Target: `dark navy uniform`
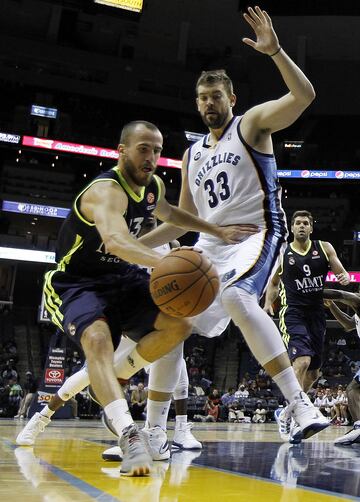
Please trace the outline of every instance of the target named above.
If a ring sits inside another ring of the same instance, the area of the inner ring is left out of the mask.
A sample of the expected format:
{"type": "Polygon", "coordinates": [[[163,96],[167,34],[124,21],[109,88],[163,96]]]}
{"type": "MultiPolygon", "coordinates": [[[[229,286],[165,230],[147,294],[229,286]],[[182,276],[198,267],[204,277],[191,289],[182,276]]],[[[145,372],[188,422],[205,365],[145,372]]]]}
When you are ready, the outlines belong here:
{"type": "Polygon", "coordinates": [[[304,355],[312,357],[309,369],[317,369],[321,367],[326,323],[325,311],[323,303],[323,292],[327,273],[329,269],[329,261],[321,241],[310,241],[310,246],[304,253],[294,250],[292,244],[288,245],[283,256],[282,269],[279,275],[281,279],[280,288],[281,309],[279,316],[279,327],[281,331],[283,340],[288,350],[290,361],[304,355]]]}
{"type": "Polygon", "coordinates": [[[156,206],[160,193],[159,179],[155,176],[148,187],[143,187],[140,197],[134,193],[118,169],[115,167],[94,179],[76,198],[71,211],[62,226],[58,238],[56,254],[57,269],[46,273],[44,286],[46,307],[54,324],[78,343],[84,330],[97,319],[106,319],[109,325],[115,347],[119,340],[122,331],[136,341],[152,330],[159,311],[151,299],[149,288],[149,275],[141,268],[106,252],[101,238],[94,223],[87,221],[80,211],[80,197],[90,186],[100,181],[111,181],[120,185],[128,196],[128,208],[124,216],[130,233],[136,238],[145,222],[156,206]]]}

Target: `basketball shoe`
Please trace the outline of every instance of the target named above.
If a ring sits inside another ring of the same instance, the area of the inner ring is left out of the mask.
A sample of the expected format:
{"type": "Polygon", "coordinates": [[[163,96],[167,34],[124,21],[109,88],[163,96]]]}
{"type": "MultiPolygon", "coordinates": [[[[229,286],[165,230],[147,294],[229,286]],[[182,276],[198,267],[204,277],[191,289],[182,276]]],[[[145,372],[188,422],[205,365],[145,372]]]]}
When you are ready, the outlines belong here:
{"type": "Polygon", "coordinates": [[[168,460],[170,457],[170,451],[169,444],[166,432],[159,426],[157,426],[150,428],[143,428],[142,432],[147,436],[149,445],[150,453],[154,461],[164,460],[168,460]]]}
{"type": "Polygon", "coordinates": [[[294,421],[291,426],[289,441],[292,444],[300,443],[303,439],[307,439],[317,433],[326,428],[330,425],[326,418],[311,402],[305,391],[300,391],[293,402],[288,405],[288,413],[290,413],[294,421]]]}
{"type": "MultiPolygon", "coordinates": [[[[146,437],[148,444],[149,453],[154,461],[164,460],[168,460],[170,457],[170,450],[167,435],[165,431],[158,426],[151,428],[145,428],[141,431],[146,437]]],[[[114,446],[104,451],[102,455],[103,460],[115,462],[120,462],[122,459],[122,452],[120,446],[114,446]]]]}
{"type": "Polygon", "coordinates": [[[20,446],[30,446],[34,445],[36,439],[39,433],[44,431],[45,427],[52,421],[50,419],[42,415],[38,412],[36,412],[16,438],[16,444],[20,446]]]}
{"type": "Polygon", "coordinates": [[[172,449],[177,450],[177,449],[188,450],[195,450],[202,449],[202,445],[193,435],[191,431],[194,423],[188,422],[182,423],[176,425],[173,438],[172,445],[172,449]]]}
{"type": "Polygon", "coordinates": [[[348,446],[355,443],[360,443],[360,420],[355,422],[353,428],[344,435],[334,440],[334,444],[336,445],[343,446],[348,446]]]}
{"type": "Polygon", "coordinates": [[[123,458],[120,470],[120,473],[125,476],[144,476],[149,475],[152,467],[152,459],[149,452],[147,438],[143,432],[139,430],[138,426],[135,424],[131,424],[123,430],[123,433],[119,441],[119,445],[123,453],[123,458]]]}
{"type": "Polygon", "coordinates": [[[288,442],[289,440],[290,431],[291,423],[291,417],[288,412],[288,408],[286,407],[279,407],[281,408],[277,408],[274,412],[274,417],[278,425],[279,433],[279,434],[281,438],[284,442],[288,442]]]}

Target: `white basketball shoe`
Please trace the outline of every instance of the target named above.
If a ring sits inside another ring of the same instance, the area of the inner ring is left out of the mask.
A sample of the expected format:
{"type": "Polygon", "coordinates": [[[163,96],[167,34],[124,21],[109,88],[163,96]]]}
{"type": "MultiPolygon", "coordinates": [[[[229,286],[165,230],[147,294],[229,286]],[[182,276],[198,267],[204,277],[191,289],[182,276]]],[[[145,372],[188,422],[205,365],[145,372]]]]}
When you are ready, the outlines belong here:
{"type": "Polygon", "coordinates": [[[166,432],[159,426],[156,426],[151,428],[143,428],[142,431],[147,436],[150,449],[150,453],[153,460],[157,461],[162,460],[168,460],[170,457],[170,451],[169,444],[166,432]]]}
{"type": "Polygon", "coordinates": [[[360,421],[356,421],[354,424],[353,428],[344,435],[334,440],[334,444],[336,445],[343,446],[348,446],[355,443],[360,443],[360,421]]]}
{"type": "Polygon", "coordinates": [[[279,433],[279,434],[281,438],[284,442],[288,442],[289,441],[291,422],[291,417],[290,415],[287,407],[279,407],[281,408],[277,408],[274,412],[274,417],[278,425],[279,433]]]}
{"type": "Polygon", "coordinates": [[[301,391],[298,395],[288,408],[292,418],[294,419],[294,423],[291,426],[289,441],[292,444],[300,443],[303,439],[307,439],[316,434],[330,425],[326,418],[311,402],[305,391],[301,391]]]}
{"type": "Polygon", "coordinates": [[[36,439],[40,432],[43,432],[45,428],[51,421],[50,419],[42,415],[38,412],[36,412],[16,438],[16,444],[22,446],[30,446],[34,445],[36,439]]]}
{"type": "Polygon", "coordinates": [[[194,423],[188,422],[182,423],[176,425],[173,438],[172,445],[172,449],[175,450],[179,449],[186,450],[195,450],[202,449],[202,444],[194,436],[191,431],[194,423]]]}

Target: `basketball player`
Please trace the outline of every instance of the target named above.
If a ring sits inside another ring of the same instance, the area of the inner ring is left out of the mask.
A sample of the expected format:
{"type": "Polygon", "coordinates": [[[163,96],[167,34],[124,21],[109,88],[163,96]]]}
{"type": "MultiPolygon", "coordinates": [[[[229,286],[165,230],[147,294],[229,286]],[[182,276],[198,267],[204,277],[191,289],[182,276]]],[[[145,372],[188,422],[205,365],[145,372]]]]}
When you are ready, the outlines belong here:
{"type": "MultiPolygon", "coordinates": [[[[360,339],[360,294],[340,290],[324,289],[324,302],[334,316],[340,323],[346,331],[353,331],[355,328],[360,339]],[[337,302],[350,306],[354,311],[354,315],[350,316],[344,312],[334,303],[337,302]]],[[[354,424],[352,429],[344,435],[338,438],[333,442],[337,445],[346,446],[356,443],[360,443],[360,369],[359,369],[347,387],[346,391],[348,398],[348,405],[354,424]]]]}
{"type": "MultiPolygon", "coordinates": [[[[257,6],[243,15],[255,33],[256,41],[244,37],[243,42],[259,52],[271,58],[277,67],[289,91],[279,99],[260,104],[250,109],[242,116],[233,116],[233,108],[236,103],[232,82],[224,70],[204,71],[196,83],[197,107],[204,122],[209,129],[209,133],[187,150],[183,158],[182,183],[179,206],[213,223],[231,224],[236,221],[250,222],[260,227],[260,233],[245,237],[240,243],[225,246],[216,238],[201,233],[197,245],[214,263],[221,276],[222,285],[217,304],[195,318],[194,325],[203,333],[214,329],[217,323],[231,318],[241,331],[255,357],[277,384],[291,405],[292,414],[300,424],[300,429],[296,431],[295,441],[309,437],[328,426],[326,419],[314,408],[307,395],[302,390],[291,365],[280,334],[275,325],[259,305],[259,301],[273,272],[277,267],[278,258],[285,246],[287,235],[285,216],[281,206],[281,190],[278,182],[276,164],[273,153],[271,134],[292,124],[313,101],[315,93],[311,83],[280,46],[269,15],[257,6]]],[[[180,236],[182,232],[165,224],[139,240],[148,245],[155,247],[180,236]]]]}
{"type": "MultiPolygon", "coordinates": [[[[307,392],[318,378],[321,365],[326,327],[326,319],[323,301],[323,293],[327,272],[331,269],[343,286],[349,284],[350,280],[333,247],[329,242],[311,240],[311,235],[313,231],[313,218],[310,212],[304,210],[295,212],[291,219],[291,231],[294,237],[293,241],[287,246],[280,266],[272,278],[266,292],[264,310],[271,315],[275,314],[272,306],[279,294],[280,289],[281,309],[279,315],[279,325],[281,333],[296,375],[303,390],[307,392]]],[[[287,412],[286,408],[280,408],[274,412],[278,423],[280,432],[285,441],[288,437],[289,422],[284,422],[287,412]]]]}
{"type": "MultiPolygon", "coordinates": [[[[117,166],[94,179],[76,198],[72,210],[63,225],[58,238],[57,257],[57,269],[46,274],[45,281],[46,307],[54,324],[84,349],[91,384],[107,415],[119,437],[123,456],[121,472],[126,475],[144,475],[149,473],[152,460],[148,452],[146,440],[133,421],[113,368],[114,345],[117,345],[120,333],[124,332],[138,344],[123,361],[121,377],[127,379],[143,367],[169,352],[190,335],[191,325],[188,320],[172,318],[160,312],[151,299],[149,291],[149,275],[133,263],[148,267],[156,267],[162,256],[135,240],[145,219],[153,212],[158,218],[190,229],[209,232],[228,243],[237,242],[244,234],[244,226],[221,227],[215,224],[206,222],[183,210],[170,205],[164,198],[165,188],[163,182],[154,174],[162,149],[163,138],[157,127],[145,121],[136,121],[126,125],[122,131],[119,148],[119,161],[117,166]]],[[[41,413],[48,421],[53,412],[45,408],[41,413]]],[[[245,234],[258,231],[253,227],[245,227],[245,234]]],[[[42,417],[36,416],[32,425],[42,417]]]]}

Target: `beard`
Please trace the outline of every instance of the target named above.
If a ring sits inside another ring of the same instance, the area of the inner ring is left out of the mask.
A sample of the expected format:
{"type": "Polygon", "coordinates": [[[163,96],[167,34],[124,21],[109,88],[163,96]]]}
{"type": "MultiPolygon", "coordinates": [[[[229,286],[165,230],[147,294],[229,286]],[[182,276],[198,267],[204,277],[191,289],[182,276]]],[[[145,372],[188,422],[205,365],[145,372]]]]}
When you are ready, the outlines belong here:
{"type": "Polygon", "coordinates": [[[153,177],[153,172],[146,173],[138,169],[135,165],[129,158],[125,158],[123,164],[125,173],[132,182],[137,185],[146,187],[150,184],[153,177]]]}
{"type": "Polygon", "coordinates": [[[204,123],[208,128],[213,129],[219,129],[223,127],[225,123],[227,118],[227,114],[223,113],[216,112],[215,114],[209,115],[204,114],[201,117],[204,123]]]}

